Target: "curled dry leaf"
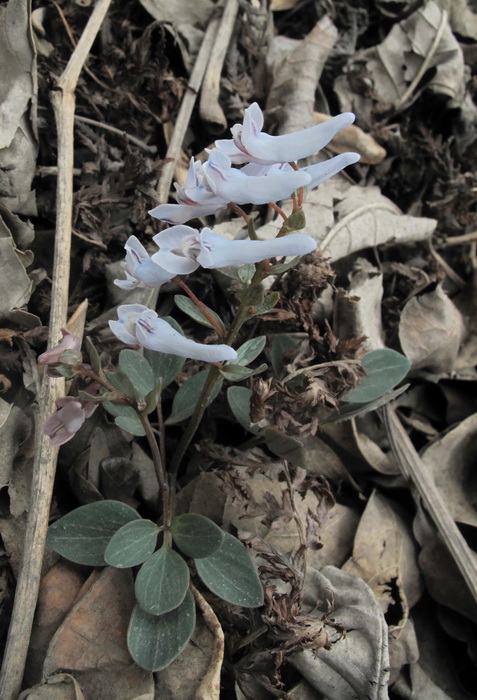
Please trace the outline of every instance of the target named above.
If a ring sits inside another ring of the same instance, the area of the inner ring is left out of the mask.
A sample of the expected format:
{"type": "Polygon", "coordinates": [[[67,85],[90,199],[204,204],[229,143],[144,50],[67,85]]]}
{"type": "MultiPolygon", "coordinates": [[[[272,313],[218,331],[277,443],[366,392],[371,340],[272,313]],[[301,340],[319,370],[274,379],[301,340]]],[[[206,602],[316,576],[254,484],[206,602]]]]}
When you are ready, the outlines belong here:
{"type": "Polygon", "coordinates": [[[392,626],[402,628],[408,616],[409,609],[418,601],[422,591],[422,584],[417,563],[417,552],[409,527],[399,513],[395,504],[375,491],[370,498],[360,521],[355,538],[352,557],[343,568],[363,578],[373,589],[384,613],[394,604],[400,618],[392,626]]]}
{"type": "Polygon", "coordinates": [[[279,134],[285,134],[295,132],[313,125],[313,111],[316,90],[324,65],[337,38],[338,32],[328,15],[324,15],[307,36],[301,41],[294,40],[281,36],[276,37],[272,42],[268,56],[268,68],[272,75],[272,84],[267,102],[267,110],[277,123],[279,134]]]}
{"type": "Polygon", "coordinates": [[[26,690],[21,693],[17,700],[86,700],[79,683],[72,675],[65,673],[58,673],[48,679],[42,684],[26,690]]]}
{"type": "Polygon", "coordinates": [[[87,696],[110,700],[154,692],[152,675],[132,662],[126,646],[126,636],[129,620],[134,604],[133,581],[131,571],[111,568],[106,568],[86,591],[83,596],[74,606],[55,634],[49,646],[44,666],[44,675],[49,676],[61,669],[68,668],[72,674],[78,674],[81,679],[81,684],[87,696]]]}
{"type": "Polygon", "coordinates": [[[461,344],[465,333],[465,325],[461,314],[439,284],[433,291],[416,296],[409,300],[402,311],[399,328],[399,338],[403,351],[411,362],[413,369],[425,369],[436,374],[449,373],[453,371],[461,344]]]}
{"type": "Polygon", "coordinates": [[[377,601],[368,585],[358,577],[351,573],[327,566],[320,572],[310,568],[307,576],[305,603],[309,603],[314,615],[319,617],[323,612],[316,608],[316,601],[334,601],[334,609],[333,616],[346,631],[345,635],[329,649],[321,649],[315,654],[308,650],[303,651],[291,657],[291,663],[320,694],[331,700],[351,700],[357,697],[372,700],[388,700],[389,659],[387,637],[387,626],[377,601]]]}
{"type": "MultiPolygon", "coordinates": [[[[428,218],[403,215],[399,208],[386,197],[381,194],[378,187],[368,186],[364,188],[348,184],[341,175],[326,181],[318,188],[309,193],[304,204],[306,224],[301,232],[316,238],[321,248],[335,261],[364,249],[386,244],[412,243],[428,239],[432,236],[437,224],[436,220],[428,218]]],[[[274,238],[281,226],[281,219],[267,224],[258,229],[259,238],[274,238]]]]}
{"type": "Polygon", "coordinates": [[[454,428],[435,441],[425,449],[421,456],[424,464],[433,476],[436,487],[440,492],[453,518],[458,522],[477,527],[477,495],[475,491],[475,468],[477,453],[477,414],[473,414],[454,428]]]}
{"type": "Polygon", "coordinates": [[[340,100],[341,110],[346,111],[356,111],[361,121],[368,124],[372,123],[376,100],[382,105],[391,106],[400,109],[407,104],[409,99],[425,88],[448,97],[450,107],[456,108],[462,105],[465,93],[464,76],[464,64],[462,51],[450,28],[446,16],[432,0],[402,21],[394,25],[382,43],[377,46],[355,53],[348,65],[348,71],[337,79],[334,86],[340,100]],[[362,95],[354,92],[349,76],[355,75],[364,71],[372,82],[373,90],[362,95]],[[433,69],[432,77],[424,83],[418,79],[424,66],[424,71],[433,69]],[[410,93],[409,88],[417,77],[418,81],[410,93]]]}
{"type": "MultiPolygon", "coordinates": [[[[350,151],[360,153],[360,164],[371,164],[375,165],[381,163],[387,155],[386,150],[378,144],[372,136],[366,133],[360,128],[353,124],[339,131],[327,146],[328,149],[337,154],[350,151]]],[[[313,125],[322,123],[330,119],[332,116],[317,112],[313,112],[313,125]]]]}

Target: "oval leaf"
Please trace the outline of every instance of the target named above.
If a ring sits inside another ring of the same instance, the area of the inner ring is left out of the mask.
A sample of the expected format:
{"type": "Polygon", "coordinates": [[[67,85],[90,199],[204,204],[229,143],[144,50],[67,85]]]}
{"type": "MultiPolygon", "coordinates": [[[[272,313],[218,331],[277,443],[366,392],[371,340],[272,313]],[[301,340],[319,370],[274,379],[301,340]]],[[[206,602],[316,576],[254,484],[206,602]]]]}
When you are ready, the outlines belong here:
{"type": "Polygon", "coordinates": [[[188,556],[196,558],[201,558],[209,556],[219,548],[224,538],[224,532],[210,519],[200,515],[192,513],[188,513],[174,518],[171,524],[171,531],[175,542],[182,552],[188,556]]]}
{"type": "Polygon", "coordinates": [[[405,377],[409,370],[411,363],[404,355],[393,350],[384,348],[367,353],[362,359],[361,363],[367,374],[356,388],[350,391],[343,401],[358,403],[366,403],[375,400],[397,385],[405,377]]]}
{"type": "Polygon", "coordinates": [[[137,394],[142,397],[146,396],[155,386],[155,380],[152,368],[147,360],[139,352],[129,349],[123,349],[119,355],[119,368],[128,378],[131,382],[137,394]]]}
{"type": "Polygon", "coordinates": [[[246,366],[248,364],[258,357],[265,347],[266,341],[266,336],[260,336],[245,342],[237,351],[237,357],[234,361],[234,364],[246,366]]]}
{"type": "Polygon", "coordinates": [[[104,554],[104,559],[110,565],[119,568],[125,568],[135,566],[141,564],[153,554],[156,546],[159,529],[157,525],[151,521],[142,519],[132,521],[120,528],[113,536],[109,542],[104,554]]]}
{"type": "Polygon", "coordinates": [[[251,412],[251,401],[253,393],[251,390],[246,387],[240,387],[234,386],[227,389],[227,399],[230,407],[235,417],[242,427],[251,432],[257,435],[260,431],[259,428],[251,425],[250,410],[251,412]]]}
{"type": "Polygon", "coordinates": [[[178,607],[184,599],[189,586],[189,570],[187,565],[180,555],[165,544],[161,549],[154,554],[143,564],[136,578],[135,587],[136,599],[143,610],[153,615],[161,615],[178,607]]]}
{"type": "Polygon", "coordinates": [[[246,548],[238,539],[225,532],[222,544],[218,550],[208,557],[195,560],[197,571],[204,584],[216,595],[230,603],[244,607],[252,608],[261,606],[263,602],[263,589],[254,565],[246,548]]]}
{"type": "MultiPolygon", "coordinates": [[[[175,424],[190,417],[193,413],[198,400],[201,394],[209,374],[209,370],[203,370],[194,375],[183,384],[181,386],[174,397],[171,415],[165,422],[168,425],[175,424]]],[[[219,392],[222,385],[222,379],[216,385],[208,401],[208,405],[215,399],[219,392]]]]}
{"type": "Polygon", "coordinates": [[[139,605],[135,606],[130,620],[127,637],[127,641],[129,652],[136,663],[143,668],[150,671],[159,671],[167,667],[183,650],[187,644],[194,630],[196,620],[194,598],[188,590],[180,606],[168,613],[161,615],[151,615],[143,611],[139,605]]]}
{"type": "MultiPolygon", "coordinates": [[[[177,307],[197,322],[207,327],[215,330],[215,327],[190,298],[182,295],[175,295],[174,300],[177,307]]],[[[217,324],[223,331],[225,334],[225,327],[223,322],[216,312],[215,312],[204,304],[203,306],[210,316],[215,320],[217,324]]]]}
{"type": "Polygon", "coordinates": [[[51,525],[48,531],[47,545],[66,558],[76,563],[92,566],[105,566],[104,553],[109,542],[115,533],[122,527],[129,522],[140,519],[140,515],[130,506],[115,500],[104,500],[82,506],[76,509],[51,525]]]}
{"type": "Polygon", "coordinates": [[[138,436],[144,436],[146,433],[144,428],[137,414],[133,416],[119,416],[115,418],[116,425],[127,432],[133,435],[138,436]]]}

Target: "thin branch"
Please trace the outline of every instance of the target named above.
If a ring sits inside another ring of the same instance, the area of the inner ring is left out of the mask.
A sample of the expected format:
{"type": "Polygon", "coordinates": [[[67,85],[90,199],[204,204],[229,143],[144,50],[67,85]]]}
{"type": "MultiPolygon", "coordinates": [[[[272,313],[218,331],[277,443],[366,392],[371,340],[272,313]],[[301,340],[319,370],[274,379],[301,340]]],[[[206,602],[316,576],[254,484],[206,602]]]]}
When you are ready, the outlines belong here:
{"type": "MultiPolygon", "coordinates": [[[[65,394],[65,384],[63,379],[49,377],[46,372],[39,398],[39,408],[36,427],[38,440],[31,490],[31,498],[22,559],[11,620],[0,679],[0,697],[4,700],[16,700],[21,686],[39,589],[51,500],[53,489],[58,448],[52,448],[50,439],[42,433],[42,426],[47,417],[54,412],[56,399],[65,394]]],[[[53,270],[52,299],[50,317],[49,348],[55,346],[61,337],[61,327],[65,327],[67,312],[71,239],[73,188],[73,144],[75,99],[74,94],[78,78],[112,0],[98,0],[74,52],[51,97],[57,123],[58,147],[57,213],[53,270]]]]}
{"type": "Polygon", "coordinates": [[[123,137],[146,152],[152,154],[156,154],[157,150],[156,146],[146,144],[144,141],[122,130],[102,122],[89,118],[77,115],[74,116],[75,122],[87,124],[110,132],[123,137]]]}

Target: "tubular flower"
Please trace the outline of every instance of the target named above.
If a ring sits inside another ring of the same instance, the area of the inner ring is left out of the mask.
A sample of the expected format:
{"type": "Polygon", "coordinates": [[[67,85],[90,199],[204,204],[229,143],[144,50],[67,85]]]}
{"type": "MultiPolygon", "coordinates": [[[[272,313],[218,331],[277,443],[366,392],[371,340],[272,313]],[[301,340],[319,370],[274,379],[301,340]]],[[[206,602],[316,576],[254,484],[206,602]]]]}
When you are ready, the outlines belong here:
{"type": "Polygon", "coordinates": [[[159,318],[156,312],[140,304],[118,306],[118,321],[109,321],[110,328],[117,338],[126,344],[139,344],[146,348],[156,351],[208,362],[219,362],[233,360],[237,357],[236,351],[228,345],[205,345],[184,337],[164,320],[159,318]]]}
{"type": "MultiPolygon", "coordinates": [[[[81,340],[75,336],[69,331],[66,329],[60,329],[63,337],[58,345],[42,353],[38,358],[38,364],[42,365],[55,366],[61,364],[61,356],[68,351],[72,351],[75,353],[81,348],[81,340]]],[[[78,353],[78,365],[81,361],[81,355],[78,353]]]]}
{"type": "Polygon", "coordinates": [[[238,204],[265,204],[288,198],[297,188],[310,184],[311,176],[304,171],[296,172],[292,170],[288,172],[269,168],[257,174],[245,169],[234,169],[227,154],[213,148],[206,163],[191,161],[184,188],[175,183],[177,194],[178,204],[163,204],[149,211],[152,216],[172,224],[181,224],[193,218],[213,214],[224,208],[231,202],[238,204]]]}
{"type": "Polygon", "coordinates": [[[137,287],[145,287],[158,288],[174,276],[152,261],[146,249],[135,236],[130,236],[125,244],[126,254],[125,268],[126,280],[117,279],[113,282],[119,287],[125,290],[131,290],[137,287]]]}
{"type": "Polygon", "coordinates": [[[257,103],[253,103],[245,110],[243,124],[236,124],[231,128],[232,139],[216,140],[216,147],[226,154],[234,164],[253,162],[272,165],[278,163],[297,161],[312,155],[327,145],[337,132],[353,123],[355,118],[353,113],[343,113],[318,125],[290,134],[275,136],[262,132],[264,119],[262,111],[257,103]]]}
{"type": "Polygon", "coordinates": [[[154,236],[154,240],[160,248],[159,252],[154,254],[152,259],[171,273],[185,274],[193,271],[200,266],[209,269],[215,269],[235,265],[240,265],[259,262],[272,257],[285,256],[297,256],[309,253],[317,247],[317,243],[312,237],[297,233],[269,240],[229,240],[212,232],[209,228],[205,228],[200,231],[188,226],[175,226],[154,236]]]}
{"type": "Polygon", "coordinates": [[[90,417],[98,405],[92,402],[84,401],[74,397],[64,397],[56,400],[57,411],[45,421],[43,428],[43,433],[51,438],[51,444],[54,446],[59,446],[72,439],[84,423],[85,419],[90,417]]]}

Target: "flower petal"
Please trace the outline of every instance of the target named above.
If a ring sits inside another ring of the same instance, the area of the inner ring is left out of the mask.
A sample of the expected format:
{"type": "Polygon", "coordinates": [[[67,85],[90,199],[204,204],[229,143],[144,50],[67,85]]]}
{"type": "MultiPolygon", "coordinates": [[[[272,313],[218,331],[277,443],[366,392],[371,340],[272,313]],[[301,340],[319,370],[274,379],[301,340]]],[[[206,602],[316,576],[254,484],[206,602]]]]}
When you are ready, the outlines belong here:
{"type": "Polygon", "coordinates": [[[220,210],[226,208],[228,202],[216,202],[211,203],[177,204],[162,204],[147,212],[152,216],[162,221],[172,224],[183,224],[192,219],[214,214],[220,210]]]}
{"type": "Polygon", "coordinates": [[[237,355],[236,351],[228,345],[204,345],[184,337],[165,321],[159,318],[147,321],[142,318],[138,320],[136,335],[140,344],[149,349],[164,353],[210,362],[218,362],[236,359],[237,355]]]}
{"type": "Polygon", "coordinates": [[[197,258],[202,267],[209,269],[215,269],[228,266],[255,263],[272,257],[283,256],[295,256],[307,254],[316,249],[317,243],[312,237],[297,233],[269,240],[229,240],[219,235],[213,233],[208,229],[204,229],[200,235],[201,251],[197,258]]]}
{"type": "Polygon", "coordinates": [[[197,269],[199,265],[196,261],[188,257],[182,256],[172,252],[160,250],[152,256],[153,261],[171,273],[171,275],[184,274],[189,274],[197,269]]]}
{"type": "Polygon", "coordinates": [[[122,342],[126,344],[131,345],[137,344],[138,341],[136,340],[135,336],[128,332],[125,327],[124,324],[118,321],[109,321],[109,326],[114,335],[122,342]]]}
{"type": "Polygon", "coordinates": [[[153,236],[154,242],[163,250],[171,251],[172,250],[181,248],[183,239],[187,236],[199,236],[199,230],[186,225],[181,225],[179,226],[174,226],[159,233],[153,236]]]}
{"type": "Polygon", "coordinates": [[[356,162],[360,159],[360,155],[352,152],[345,152],[334,157],[326,161],[302,168],[302,170],[308,173],[312,179],[308,186],[309,191],[310,190],[339,172],[346,167],[356,162]]]}

